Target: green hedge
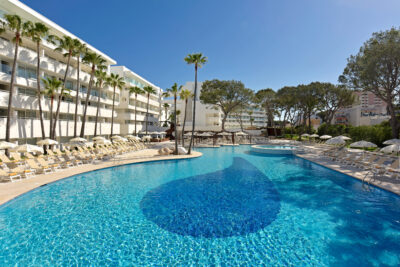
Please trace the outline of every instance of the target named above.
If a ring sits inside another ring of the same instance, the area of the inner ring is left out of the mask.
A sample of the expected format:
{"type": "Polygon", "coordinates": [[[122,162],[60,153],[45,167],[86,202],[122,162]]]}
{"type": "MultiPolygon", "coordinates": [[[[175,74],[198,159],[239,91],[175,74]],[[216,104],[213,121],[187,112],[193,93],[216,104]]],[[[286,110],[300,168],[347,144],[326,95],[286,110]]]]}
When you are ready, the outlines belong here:
{"type": "Polygon", "coordinates": [[[391,129],[387,121],[380,124],[372,126],[360,126],[356,127],[343,125],[330,125],[322,124],[318,129],[318,135],[330,135],[332,136],[345,135],[350,137],[352,142],[363,140],[369,141],[374,143],[379,146],[383,146],[384,141],[392,138],[391,135],[391,129]]]}

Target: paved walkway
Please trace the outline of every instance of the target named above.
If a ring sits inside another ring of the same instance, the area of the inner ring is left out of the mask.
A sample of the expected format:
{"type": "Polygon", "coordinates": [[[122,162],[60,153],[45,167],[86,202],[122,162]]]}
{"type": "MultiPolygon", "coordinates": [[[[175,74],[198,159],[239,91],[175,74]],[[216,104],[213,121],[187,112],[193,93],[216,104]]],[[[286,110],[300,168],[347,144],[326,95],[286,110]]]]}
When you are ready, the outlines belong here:
{"type": "Polygon", "coordinates": [[[98,161],[92,164],[85,164],[82,166],[75,167],[48,174],[43,174],[35,176],[29,179],[25,179],[12,183],[0,183],[0,205],[18,196],[43,185],[78,174],[104,168],[126,164],[135,163],[155,161],[177,159],[185,159],[198,157],[203,154],[199,152],[193,151],[191,155],[179,155],[159,156],[156,149],[146,149],[144,150],[132,152],[117,156],[113,159],[102,161],[98,161]]]}
{"type": "Polygon", "coordinates": [[[386,190],[394,193],[400,196],[400,180],[392,178],[385,176],[379,176],[374,177],[371,173],[354,167],[341,164],[335,161],[332,161],[326,158],[321,155],[322,149],[311,146],[306,146],[308,152],[301,154],[296,155],[300,157],[334,170],[353,177],[362,181],[364,178],[364,182],[367,184],[369,183],[386,190]]]}

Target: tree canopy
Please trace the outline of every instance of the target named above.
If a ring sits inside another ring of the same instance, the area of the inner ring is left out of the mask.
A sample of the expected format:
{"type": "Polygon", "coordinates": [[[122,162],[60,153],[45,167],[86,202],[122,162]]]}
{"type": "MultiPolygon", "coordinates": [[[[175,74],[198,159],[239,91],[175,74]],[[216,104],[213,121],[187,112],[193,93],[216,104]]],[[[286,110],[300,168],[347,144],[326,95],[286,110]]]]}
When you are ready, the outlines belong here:
{"type": "Polygon", "coordinates": [[[246,103],[250,102],[253,97],[253,91],[246,88],[242,82],[233,80],[227,81],[214,79],[214,80],[207,81],[203,82],[200,97],[200,101],[204,104],[210,104],[215,105],[220,108],[223,113],[222,126],[222,131],[226,130],[225,129],[225,124],[227,116],[237,108],[246,103]]]}

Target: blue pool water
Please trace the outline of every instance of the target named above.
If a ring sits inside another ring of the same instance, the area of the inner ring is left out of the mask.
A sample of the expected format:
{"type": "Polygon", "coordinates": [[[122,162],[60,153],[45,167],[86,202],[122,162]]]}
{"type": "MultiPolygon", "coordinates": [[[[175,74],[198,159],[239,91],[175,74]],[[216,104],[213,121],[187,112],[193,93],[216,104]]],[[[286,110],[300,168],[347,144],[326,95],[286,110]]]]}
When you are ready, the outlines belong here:
{"type": "Polygon", "coordinates": [[[40,188],[24,195],[0,207],[0,266],[111,265],[203,265],[338,266],[398,266],[400,262],[400,197],[376,188],[364,186],[359,181],[294,156],[270,156],[249,152],[250,146],[210,148],[199,149],[205,156],[196,159],[177,161],[157,162],[116,167],[75,176],[40,188]]]}

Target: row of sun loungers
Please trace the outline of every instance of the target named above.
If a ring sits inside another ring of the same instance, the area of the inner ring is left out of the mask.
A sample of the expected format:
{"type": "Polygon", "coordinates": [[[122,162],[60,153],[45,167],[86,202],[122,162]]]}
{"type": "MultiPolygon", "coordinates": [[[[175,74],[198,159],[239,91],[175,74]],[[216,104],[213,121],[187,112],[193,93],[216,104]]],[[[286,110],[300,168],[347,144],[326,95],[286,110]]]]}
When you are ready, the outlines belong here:
{"type": "Polygon", "coordinates": [[[400,157],[393,157],[376,153],[365,152],[361,153],[350,152],[345,149],[328,149],[322,153],[324,157],[332,161],[335,161],[343,165],[351,166],[361,170],[367,171],[375,175],[385,176],[389,176],[393,178],[400,179],[400,157]]]}
{"type": "Polygon", "coordinates": [[[95,162],[101,160],[106,160],[125,153],[141,150],[146,148],[145,145],[139,142],[132,142],[128,143],[122,143],[107,145],[96,145],[96,147],[90,148],[77,146],[75,149],[61,151],[59,148],[54,150],[48,149],[47,151],[47,155],[41,155],[35,156],[30,153],[24,153],[24,159],[19,153],[11,152],[9,158],[4,154],[0,154],[1,165],[0,172],[0,181],[9,181],[13,182],[25,178],[27,179],[32,177],[37,174],[41,174],[52,173],[60,170],[95,162]]]}

